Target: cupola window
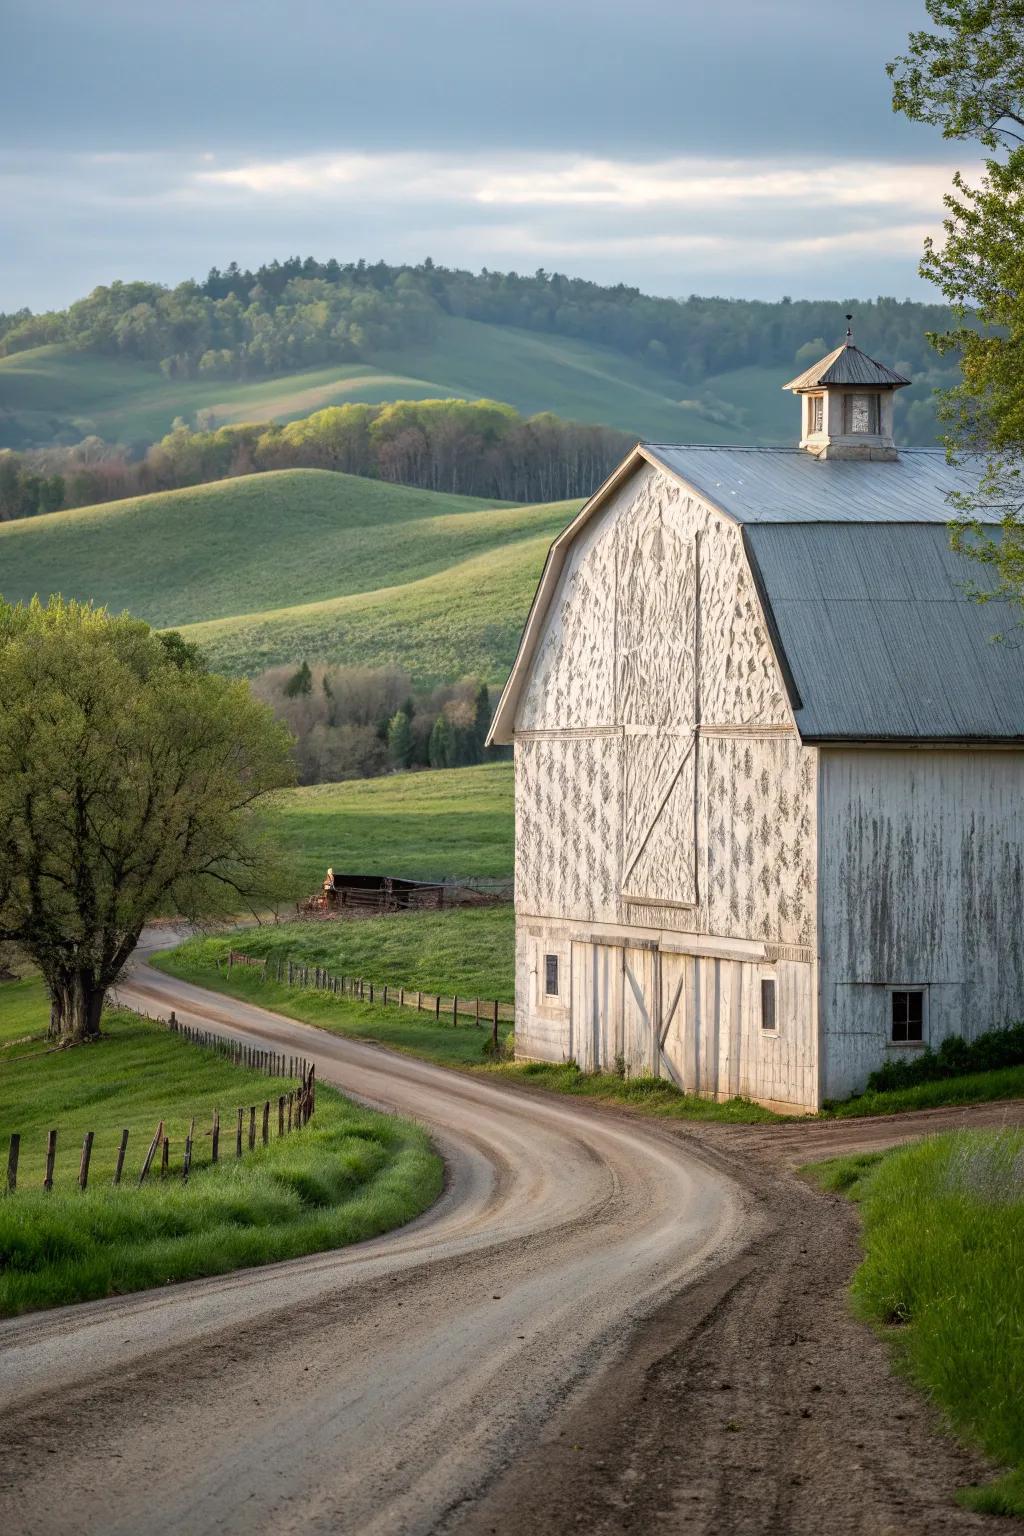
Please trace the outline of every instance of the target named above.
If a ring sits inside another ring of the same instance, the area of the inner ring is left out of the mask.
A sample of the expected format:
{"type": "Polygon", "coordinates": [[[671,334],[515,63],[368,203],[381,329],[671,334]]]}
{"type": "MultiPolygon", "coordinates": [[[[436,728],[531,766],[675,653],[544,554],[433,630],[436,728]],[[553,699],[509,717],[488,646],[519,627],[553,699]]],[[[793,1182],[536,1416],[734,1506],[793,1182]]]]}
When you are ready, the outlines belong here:
{"type": "Polygon", "coordinates": [[[879,430],[879,398],[877,394],[858,394],[849,394],[844,397],[844,431],[848,434],[877,434],[879,430]]]}
{"type": "Polygon", "coordinates": [[[824,428],[824,395],[818,394],[809,397],[809,416],[808,427],[809,433],[821,433],[824,428]]]}

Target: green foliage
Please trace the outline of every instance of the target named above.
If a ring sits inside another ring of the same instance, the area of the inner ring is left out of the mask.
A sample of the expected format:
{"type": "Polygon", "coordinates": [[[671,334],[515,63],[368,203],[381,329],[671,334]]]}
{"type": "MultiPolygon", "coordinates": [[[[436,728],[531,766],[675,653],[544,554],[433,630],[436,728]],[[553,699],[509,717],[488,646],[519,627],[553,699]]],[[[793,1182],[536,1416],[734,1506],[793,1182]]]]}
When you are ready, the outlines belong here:
{"type": "Polygon", "coordinates": [[[443,1167],[420,1129],[355,1106],[323,1085],[318,1086],[316,1115],[307,1128],[233,1160],[234,1106],[262,1103],[275,1098],[295,1085],[233,1067],[217,1054],[187,1045],[160,1027],[124,1013],[110,1016],[102,1044],[74,1052],[45,1052],[45,1003],[39,983],[27,983],[19,1006],[31,999],[35,1039],[3,1047],[9,1035],[8,993],[0,992],[0,1125],[23,1136],[18,1193],[0,1202],[0,1315],[95,1298],[316,1252],[376,1235],[414,1217],[440,1193],[443,1167]],[[139,1190],[137,1172],[156,1125],[163,1118],[171,1143],[171,1180],[153,1177],[139,1190]],[[55,1125],[59,1131],[55,1186],[49,1195],[41,1191],[46,1132],[55,1125]],[[89,1191],[83,1196],[75,1186],[81,1140],[87,1130],[95,1132],[89,1191]],[[193,1114],[197,1125],[190,1182],[184,1186],[179,1178],[184,1137],[193,1114]],[[212,1169],[207,1130],[214,1106],[222,1110],[221,1163],[212,1169]],[[110,1188],[121,1128],[131,1131],[124,1185],[110,1188]]]}
{"type": "Polygon", "coordinates": [[[961,367],[961,382],[944,393],[939,407],[950,455],[981,454],[985,466],[979,489],[952,498],[961,520],[953,534],[954,547],[978,560],[994,574],[996,583],[978,594],[985,601],[1000,597],[1024,604],[1024,389],[1020,359],[1024,345],[1024,3],[1016,0],[927,0],[928,13],[940,31],[912,33],[909,52],[888,67],[894,81],[893,106],[915,120],[940,125],[946,138],[976,138],[991,151],[1009,148],[1005,158],[988,157],[980,182],[972,185],[958,172],[946,202],[943,243],[927,240],[920,271],[946,295],[960,324],[940,330],[931,338],[939,354],[956,356],[961,367]],[[995,511],[1002,526],[997,536],[977,518],[995,511]]]}
{"type": "Polygon", "coordinates": [[[1019,1345],[1024,1333],[1024,1131],[1005,1130],[998,1132],[959,1132],[935,1137],[889,1154],[858,1178],[843,1168],[831,1187],[848,1188],[859,1198],[864,1220],[865,1259],[854,1279],[853,1296],[862,1316],[890,1330],[897,1359],[913,1380],[939,1405],[954,1430],[1015,1472],[989,1489],[964,1491],[971,1506],[1024,1515],[1024,1352],[1019,1345]]]}
{"type": "Polygon", "coordinates": [[[312,675],[307,661],[304,659],[299,669],[287,682],[284,689],[285,695],[290,698],[310,695],[312,691],[312,675]]]}
{"type": "Polygon", "coordinates": [[[917,121],[941,126],[944,137],[952,139],[976,138],[991,149],[1017,136],[1015,128],[1024,132],[1024,51],[1020,42],[1024,31],[1024,3],[1020,0],[925,0],[925,9],[938,32],[918,31],[910,35],[908,52],[886,66],[893,84],[893,109],[917,121]]]}
{"type": "Polygon", "coordinates": [[[452,728],[445,714],[440,714],[435,722],[429,742],[429,763],[432,768],[442,769],[454,766],[454,745],[452,728]]]}
{"type": "Polygon", "coordinates": [[[398,770],[406,770],[410,764],[413,748],[410,713],[404,708],[395,713],[389,722],[387,739],[389,758],[392,767],[398,770]]]}
{"type": "Polygon", "coordinates": [[[944,1038],[936,1051],[928,1047],[911,1059],[890,1060],[869,1076],[867,1091],[878,1092],[909,1087],[921,1083],[957,1077],[976,1072],[987,1072],[1009,1067],[1024,1065],[1024,1022],[985,1032],[968,1041],[958,1035],[944,1038]]]}
{"type": "Polygon", "coordinates": [[[53,1031],[77,1040],[97,1033],[103,998],[131,955],[144,922],[167,904],[182,912],[215,910],[267,885],[254,818],[264,794],[291,778],[288,736],[244,685],[206,674],[191,664],[189,651],[163,644],[143,622],[53,598],[48,605],[0,606],[0,938],[18,945],[43,973],[51,997],[53,1031]]]}

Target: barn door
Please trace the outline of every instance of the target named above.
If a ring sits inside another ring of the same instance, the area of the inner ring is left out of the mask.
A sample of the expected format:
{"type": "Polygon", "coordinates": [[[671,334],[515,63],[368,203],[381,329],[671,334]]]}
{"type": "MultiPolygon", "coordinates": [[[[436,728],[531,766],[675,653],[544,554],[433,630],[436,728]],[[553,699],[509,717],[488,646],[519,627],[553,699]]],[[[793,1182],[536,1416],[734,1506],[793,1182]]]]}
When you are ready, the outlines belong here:
{"type": "Polygon", "coordinates": [[[570,1053],[583,1071],[610,1070],[622,1048],[622,997],[623,949],[619,946],[574,941],[572,945],[570,1053]]]}

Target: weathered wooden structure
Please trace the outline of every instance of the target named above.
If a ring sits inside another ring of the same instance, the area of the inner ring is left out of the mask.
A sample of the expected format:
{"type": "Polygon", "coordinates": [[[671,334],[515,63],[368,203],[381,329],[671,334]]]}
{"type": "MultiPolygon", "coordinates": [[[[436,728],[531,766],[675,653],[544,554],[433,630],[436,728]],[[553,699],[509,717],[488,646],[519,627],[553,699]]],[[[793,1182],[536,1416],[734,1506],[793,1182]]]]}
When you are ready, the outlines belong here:
{"type": "Polygon", "coordinates": [[[1024,854],[1024,658],[990,638],[1009,621],[964,593],[970,572],[948,546],[949,493],[964,481],[939,450],[891,451],[891,391],[906,381],[862,355],[847,338],[851,357],[828,359],[789,386],[805,398],[801,448],[741,449],[639,445],[553,544],[491,737],[516,746],[517,1055],[668,1076],[686,1090],[721,1097],[743,1094],[783,1109],[808,1110],[855,1089],[893,1052],[913,1052],[953,1031],[970,1035],[1024,1014],[1024,854]]]}

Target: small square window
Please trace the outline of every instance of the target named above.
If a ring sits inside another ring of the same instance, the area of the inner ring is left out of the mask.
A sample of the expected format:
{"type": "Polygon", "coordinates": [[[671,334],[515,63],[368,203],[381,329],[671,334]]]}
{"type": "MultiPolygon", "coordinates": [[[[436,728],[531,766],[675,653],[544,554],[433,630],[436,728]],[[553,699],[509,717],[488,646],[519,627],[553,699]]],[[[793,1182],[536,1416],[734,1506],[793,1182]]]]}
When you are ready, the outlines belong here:
{"type": "Polygon", "coordinates": [[[761,982],[761,1030],[772,1031],[777,1030],[776,1000],[776,983],[774,978],[763,978],[761,982]]]}
{"type": "Polygon", "coordinates": [[[546,954],[545,959],[545,995],[550,996],[557,996],[559,992],[559,957],[554,954],[546,954]]]}
{"type": "Polygon", "coordinates": [[[809,432],[815,434],[823,431],[824,421],[824,399],[822,395],[810,396],[809,405],[809,432]]]}
{"type": "Polygon", "coordinates": [[[892,1027],[891,1039],[895,1043],[911,1043],[923,1041],[924,1020],[924,989],[902,989],[891,991],[892,1027]]]}

